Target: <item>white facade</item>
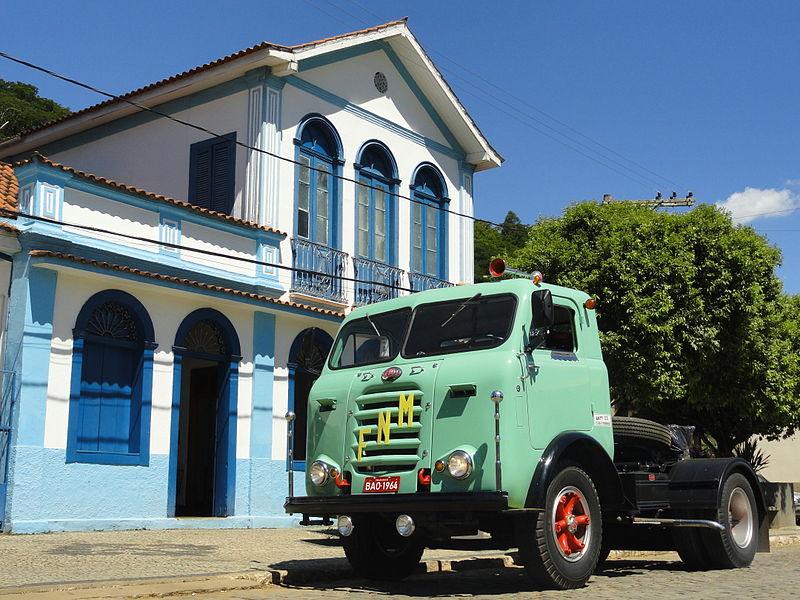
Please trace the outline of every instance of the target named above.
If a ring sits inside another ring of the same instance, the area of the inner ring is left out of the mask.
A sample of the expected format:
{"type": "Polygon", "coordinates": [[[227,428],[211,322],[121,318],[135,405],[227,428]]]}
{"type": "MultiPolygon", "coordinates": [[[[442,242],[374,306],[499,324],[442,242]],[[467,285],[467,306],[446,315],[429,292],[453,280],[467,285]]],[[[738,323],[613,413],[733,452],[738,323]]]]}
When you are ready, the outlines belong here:
{"type": "Polygon", "coordinates": [[[265,43],[127,95],[134,100],[206,131],[117,102],[104,103],[0,146],[0,156],[15,160],[19,215],[1,235],[9,260],[1,273],[11,280],[4,367],[15,382],[16,401],[10,423],[8,479],[0,479],[0,516],[5,530],[26,532],[114,527],[267,526],[290,522],[280,508],[286,493],[286,411],[302,412],[314,370],[311,355],[322,361],[342,316],[352,306],[426,288],[472,281],[472,220],[452,213],[473,214],[472,174],[501,163],[402,21],[290,49],[265,43]],[[230,185],[229,210],[219,215],[197,198],[204,177],[230,185]],[[333,175],[311,170],[306,177],[297,163],[316,161],[333,175]],[[219,521],[175,521],[176,516],[219,516],[219,521]],[[212,147],[210,168],[199,156],[212,147]],[[234,167],[221,179],[213,169],[234,167]],[[237,146],[218,137],[234,135],[237,146]],[[216,442],[204,448],[203,436],[216,442]]]}

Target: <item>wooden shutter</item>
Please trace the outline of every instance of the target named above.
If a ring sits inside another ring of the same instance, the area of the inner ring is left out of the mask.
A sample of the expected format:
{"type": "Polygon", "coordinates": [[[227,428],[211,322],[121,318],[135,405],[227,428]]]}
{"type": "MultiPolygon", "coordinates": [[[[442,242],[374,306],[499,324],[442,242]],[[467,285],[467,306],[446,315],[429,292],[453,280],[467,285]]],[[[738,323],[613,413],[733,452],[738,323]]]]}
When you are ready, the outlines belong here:
{"type": "Polygon", "coordinates": [[[190,148],[189,201],[193,205],[212,210],[229,215],[232,211],[234,198],[235,154],[235,132],[224,137],[207,140],[193,144],[190,148]]]}

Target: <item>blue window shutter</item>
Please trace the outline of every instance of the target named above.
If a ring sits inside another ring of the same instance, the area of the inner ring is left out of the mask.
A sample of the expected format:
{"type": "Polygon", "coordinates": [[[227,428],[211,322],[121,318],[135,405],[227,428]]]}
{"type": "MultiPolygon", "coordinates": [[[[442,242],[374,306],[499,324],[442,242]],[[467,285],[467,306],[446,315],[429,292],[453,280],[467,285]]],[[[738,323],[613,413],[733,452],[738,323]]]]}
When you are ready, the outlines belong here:
{"type": "Polygon", "coordinates": [[[235,132],[222,137],[206,140],[190,145],[189,193],[188,200],[193,205],[229,215],[233,208],[235,185],[235,132]]]}

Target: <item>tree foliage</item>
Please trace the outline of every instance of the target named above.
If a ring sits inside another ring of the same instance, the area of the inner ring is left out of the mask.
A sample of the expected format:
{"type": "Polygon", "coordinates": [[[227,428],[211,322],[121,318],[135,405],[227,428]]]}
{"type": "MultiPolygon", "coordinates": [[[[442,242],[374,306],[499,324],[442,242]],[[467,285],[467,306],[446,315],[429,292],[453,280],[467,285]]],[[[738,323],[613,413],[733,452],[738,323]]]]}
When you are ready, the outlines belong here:
{"type": "Polygon", "coordinates": [[[70,114],[70,110],[49,99],[40,97],[37,88],[33,85],[21,82],[11,82],[0,79],[0,126],[7,123],[0,131],[0,139],[11,137],[70,114]]]}
{"type": "Polygon", "coordinates": [[[623,202],[605,206],[590,202],[570,206],[560,218],[541,218],[534,226],[534,232],[511,262],[517,269],[543,271],[546,281],[584,290],[598,299],[598,317],[604,356],[609,371],[612,399],[618,410],[665,422],[696,425],[698,434],[720,456],[729,456],[735,446],[757,433],[772,439],[791,434],[800,424],[800,298],[785,295],[774,271],[781,261],[780,251],[749,227],[733,225],[729,216],[705,204],[683,214],[666,214],[623,202]]]}
{"type": "Polygon", "coordinates": [[[513,211],[509,211],[504,220],[497,228],[484,222],[476,221],[474,227],[474,277],[476,282],[487,281],[491,279],[488,270],[489,264],[493,258],[499,257],[507,258],[524,245],[531,226],[523,224],[520,219],[513,211]]]}

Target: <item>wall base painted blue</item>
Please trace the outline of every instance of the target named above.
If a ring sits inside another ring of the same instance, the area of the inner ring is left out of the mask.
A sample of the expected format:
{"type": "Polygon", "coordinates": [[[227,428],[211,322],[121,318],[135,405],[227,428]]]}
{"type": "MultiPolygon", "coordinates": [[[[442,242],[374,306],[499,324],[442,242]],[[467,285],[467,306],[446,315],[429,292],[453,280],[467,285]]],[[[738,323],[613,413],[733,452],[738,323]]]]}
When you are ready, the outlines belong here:
{"type": "MultiPolygon", "coordinates": [[[[10,492],[8,517],[3,530],[10,533],[39,533],[61,531],[115,530],[130,529],[166,529],[269,528],[295,526],[302,515],[286,515],[283,510],[288,485],[285,461],[268,459],[237,459],[236,499],[234,515],[217,518],[167,518],[169,464],[168,455],[151,455],[149,466],[66,463],[66,450],[17,445],[14,464],[15,476],[10,492]]],[[[295,472],[295,494],[304,495],[304,472],[295,472]]]]}

